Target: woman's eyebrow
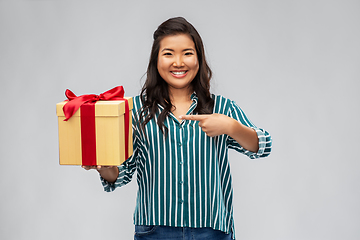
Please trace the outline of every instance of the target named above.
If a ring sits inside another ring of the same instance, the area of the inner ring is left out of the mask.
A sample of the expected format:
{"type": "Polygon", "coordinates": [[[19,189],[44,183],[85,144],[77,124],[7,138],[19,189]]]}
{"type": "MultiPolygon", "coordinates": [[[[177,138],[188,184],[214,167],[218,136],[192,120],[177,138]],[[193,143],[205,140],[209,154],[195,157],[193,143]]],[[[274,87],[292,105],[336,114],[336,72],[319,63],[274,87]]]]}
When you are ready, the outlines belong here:
{"type": "MultiPolygon", "coordinates": [[[[165,51],[169,51],[174,52],[174,50],[170,48],[165,48],[161,50],[161,52],[165,51]]],[[[192,48],[187,48],[183,50],[182,51],[182,52],[189,51],[194,51],[194,52],[196,51],[192,48]]]]}
{"type": "Polygon", "coordinates": [[[170,51],[174,52],[174,50],[169,48],[165,48],[161,50],[161,52],[166,51],[170,51]]]}

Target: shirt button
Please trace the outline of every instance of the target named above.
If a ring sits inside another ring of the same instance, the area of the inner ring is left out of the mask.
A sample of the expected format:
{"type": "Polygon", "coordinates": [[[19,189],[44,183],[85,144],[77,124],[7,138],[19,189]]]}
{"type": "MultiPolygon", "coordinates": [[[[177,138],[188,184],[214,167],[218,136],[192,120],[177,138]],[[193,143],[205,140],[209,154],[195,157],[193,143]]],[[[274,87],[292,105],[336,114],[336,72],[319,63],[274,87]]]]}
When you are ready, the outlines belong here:
{"type": "Polygon", "coordinates": [[[183,161],[180,161],[179,164],[183,164],[183,161]]]}
{"type": "Polygon", "coordinates": [[[183,184],[183,181],[180,180],[179,183],[182,184],[183,184]]]}
{"type": "Polygon", "coordinates": [[[181,200],[179,200],[180,204],[182,204],[184,202],[181,198],[181,200]]]}
{"type": "Polygon", "coordinates": [[[182,146],[182,143],[178,143],[178,146],[182,146]]]}

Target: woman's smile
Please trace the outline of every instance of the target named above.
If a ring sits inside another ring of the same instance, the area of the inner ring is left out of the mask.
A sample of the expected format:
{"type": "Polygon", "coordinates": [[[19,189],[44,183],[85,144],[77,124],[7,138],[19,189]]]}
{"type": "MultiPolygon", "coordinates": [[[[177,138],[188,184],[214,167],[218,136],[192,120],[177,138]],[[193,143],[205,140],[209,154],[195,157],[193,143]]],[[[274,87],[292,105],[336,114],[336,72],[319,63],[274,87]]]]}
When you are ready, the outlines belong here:
{"type": "Polygon", "coordinates": [[[171,71],[171,73],[174,77],[178,78],[182,78],[186,76],[187,75],[187,71],[171,71]]]}

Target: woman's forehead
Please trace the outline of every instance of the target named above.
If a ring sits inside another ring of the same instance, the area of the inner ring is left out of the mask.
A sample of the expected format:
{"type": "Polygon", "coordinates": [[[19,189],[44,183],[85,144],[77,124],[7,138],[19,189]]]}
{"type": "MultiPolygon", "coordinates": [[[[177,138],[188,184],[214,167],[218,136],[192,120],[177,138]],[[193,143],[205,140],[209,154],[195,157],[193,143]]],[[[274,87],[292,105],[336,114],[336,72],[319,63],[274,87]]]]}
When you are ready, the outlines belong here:
{"type": "Polygon", "coordinates": [[[178,34],[174,35],[170,35],[163,38],[160,42],[160,51],[165,48],[173,49],[174,50],[180,48],[191,48],[195,49],[195,45],[191,37],[187,34],[178,34]]]}

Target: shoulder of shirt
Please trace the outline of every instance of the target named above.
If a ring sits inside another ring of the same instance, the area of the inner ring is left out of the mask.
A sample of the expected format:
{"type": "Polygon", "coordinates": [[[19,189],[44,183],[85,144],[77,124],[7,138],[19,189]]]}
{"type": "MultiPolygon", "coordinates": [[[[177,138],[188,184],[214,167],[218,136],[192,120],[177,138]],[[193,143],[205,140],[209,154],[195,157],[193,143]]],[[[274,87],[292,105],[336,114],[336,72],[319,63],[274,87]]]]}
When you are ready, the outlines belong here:
{"type": "Polygon", "coordinates": [[[214,104],[213,113],[219,113],[227,115],[230,111],[233,111],[234,102],[231,100],[221,95],[219,95],[211,94],[211,98],[214,100],[214,104]]]}
{"type": "Polygon", "coordinates": [[[140,109],[142,105],[141,96],[139,95],[135,96],[133,98],[133,108],[136,109],[140,109]]]}
{"type": "Polygon", "coordinates": [[[211,98],[215,101],[215,105],[217,104],[226,105],[230,104],[235,101],[233,101],[221,95],[219,95],[211,94],[211,98]]]}
{"type": "Polygon", "coordinates": [[[137,95],[133,97],[133,101],[138,101],[136,102],[141,101],[141,96],[139,95],[137,95]]]}

